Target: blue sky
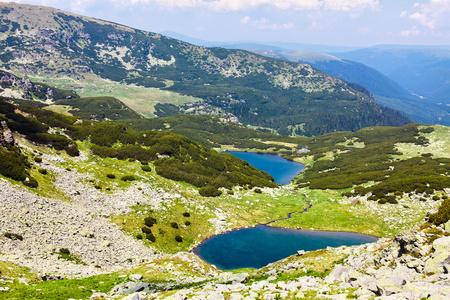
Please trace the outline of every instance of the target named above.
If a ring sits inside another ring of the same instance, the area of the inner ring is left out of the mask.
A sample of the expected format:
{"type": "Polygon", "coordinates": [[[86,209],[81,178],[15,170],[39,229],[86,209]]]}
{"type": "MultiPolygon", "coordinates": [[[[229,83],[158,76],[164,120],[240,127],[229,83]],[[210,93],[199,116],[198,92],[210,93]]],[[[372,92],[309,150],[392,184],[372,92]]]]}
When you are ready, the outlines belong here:
{"type": "Polygon", "coordinates": [[[147,31],[158,32],[170,31],[209,41],[241,41],[286,42],[346,46],[370,46],[379,44],[450,45],[450,0],[422,0],[418,1],[398,0],[18,0],[14,2],[49,6],[96,18],[112,21],[147,31]]]}

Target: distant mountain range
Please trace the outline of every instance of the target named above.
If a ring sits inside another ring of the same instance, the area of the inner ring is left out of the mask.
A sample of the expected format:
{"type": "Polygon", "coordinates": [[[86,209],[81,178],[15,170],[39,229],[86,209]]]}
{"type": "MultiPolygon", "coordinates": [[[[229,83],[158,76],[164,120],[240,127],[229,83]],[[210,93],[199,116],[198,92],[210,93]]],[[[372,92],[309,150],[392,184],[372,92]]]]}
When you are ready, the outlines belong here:
{"type": "Polygon", "coordinates": [[[181,105],[174,100],[155,107],[155,115],[162,116],[179,113],[214,114],[237,120],[244,124],[272,129],[281,134],[316,135],[328,132],[348,130],[354,131],[367,126],[382,125],[398,126],[411,121],[397,111],[378,105],[365,89],[356,84],[351,84],[317,70],[308,65],[269,58],[246,51],[199,47],[155,33],[146,32],[106,21],[76,15],[52,8],[10,3],[0,3],[1,15],[0,22],[2,38],[0,42],[0,59],[2,68],[15,74],[55,78],[68,82],[88,80],[93,75],[126,85],[137,85],[195,97],[194,102],[181,105]]]}
{"type": "Polygon", "coordinates": [[[297,62],[307,63],[324,72],[351,82],[355,82],[367,88],[374,96],[377,101],[381,104],[403,112],[416,122],[424,123],[450,125],[450,45],[429,46],[417,45],[379,45],[367,48],[318,45],[294,43],[270,43],[253,41],[245,42],[210,42],[167,31],[167,35],[198,45],[213,47],[218,46],[231,49],[243,49],[267,56],[297,62]]]}

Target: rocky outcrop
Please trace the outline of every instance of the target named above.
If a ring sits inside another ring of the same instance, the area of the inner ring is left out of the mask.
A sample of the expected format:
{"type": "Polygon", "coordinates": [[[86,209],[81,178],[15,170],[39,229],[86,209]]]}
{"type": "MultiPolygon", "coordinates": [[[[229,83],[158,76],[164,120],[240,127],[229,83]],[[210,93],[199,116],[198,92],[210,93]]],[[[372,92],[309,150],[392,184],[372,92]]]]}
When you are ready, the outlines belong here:
{"type": "Polygon", "coordinates": [[[7,122],[3,120],[1,121],[0,122],[0,146],[4,148],[6,148],[9,144],[10,146],[14,146],[17,144],[16,143],[13,136],[11,131],[8,127],[6,123],[7,122]]]}

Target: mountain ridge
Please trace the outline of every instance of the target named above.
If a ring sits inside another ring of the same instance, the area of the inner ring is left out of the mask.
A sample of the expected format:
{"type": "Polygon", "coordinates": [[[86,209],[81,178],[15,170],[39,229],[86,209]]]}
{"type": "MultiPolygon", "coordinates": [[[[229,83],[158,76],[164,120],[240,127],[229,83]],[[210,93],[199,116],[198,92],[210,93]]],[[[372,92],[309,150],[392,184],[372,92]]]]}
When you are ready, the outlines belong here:
{"type": "Polygon", "coordinates": [[[340,130],[356,130],[364,126],[379,125],[403,125],[410,121],[395,111],[378,106],[370,95],[361,93],[359,88],[323,73],[308,65],[271,59],[246,51],[199,47],[156,34],[134,29],[124,30],[118,25],[45,8],[36,9],[32,6],[3,4],[2,25],[3,38],[0,45],[5,51],[0,56],[3,68],[14,72],[38,75],[81,82],[88,76],[96,75],[126,85],[137,85],[204,99],[194,104],[196,113],[233,114],[241,123],[272,128],[283,134],[292,134],[292,127],[303,128],[300,134],[311,135],[340,130]],[[25,12],[33,9],[40,18],[39,22],[30,19],[25,23],[18,24],[15,15],[26,16],[25,12]],[[62,30],[51,28],[55,21],[62,30]],[[38,26],[42,23],[48,24],[43,27],[38,26]]]}

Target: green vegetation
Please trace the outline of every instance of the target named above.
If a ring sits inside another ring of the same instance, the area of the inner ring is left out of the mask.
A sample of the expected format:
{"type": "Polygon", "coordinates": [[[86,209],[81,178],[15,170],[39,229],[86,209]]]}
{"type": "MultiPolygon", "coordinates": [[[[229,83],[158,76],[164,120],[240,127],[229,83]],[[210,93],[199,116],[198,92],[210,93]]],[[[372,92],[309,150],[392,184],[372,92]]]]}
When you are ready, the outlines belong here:
{"type": "Polygon", "coordinates": [[[7,232],[6,231],[3,235],[7,238],[13,240],[18,240],[22,241],[23,240],[23,236],[19,234],[7,232]]]}
{"type": "Polygon", "coordinates": [[[429,222],[434,223],[432,224],[439,225],[445,223],[450,220],[450,199],[445,199],[441,205],[436,213],[430,215],[429,218],[429,222]]]}
{"type": "Polygon", "coordinates": [[[132,110],[121,101],[113,97],[87,97],[81,98],[60,100],[55,103],[57,105],[67,105],[73,108],[67,112],[75,116],[88,120],[103,121],[125,119],[137,119],[142,118],[141,116],[132,110]]]}
{"type": "MultiPolygon", "coordinates": [[[[376,184],[366,187],[362,186],[356,187],[352,193],[346,192],[346,196],[372,194],[368,199],[386,203],[397,203],[396,197],[400,197],[405,193],[426,193],[431,194],[435,191],[439,191],[446,187],[450,187],[450,179],[446,175],[450,170],[449,160],[445,158],[432,158],[428,156],[423,156],[406,159],[396,159],[401,153],[395,148],[398,143],[408,143],[422,146],[427,145],[428,140],[419,134],[418,125],[411,124],[400,128],[387,127],[383,128],[368,128],[352,133],[336,133],[315,138],[308,146],[311,152],[307,155],[314,155],[315,162],[312,167],[308,168],[298,182],[300,187],[308,186],[312,189],[346,189],[374,180],[376,184]],[[343,143],[347,140],[354,140],[364,144],[364,148],[356,148],[343,143]],[[327,153],[332,156],[327,158],[327,153]]],[[[433,132],[429,128],[426,132],[433,132]]]]}

